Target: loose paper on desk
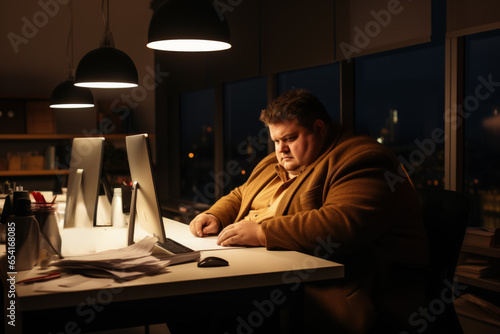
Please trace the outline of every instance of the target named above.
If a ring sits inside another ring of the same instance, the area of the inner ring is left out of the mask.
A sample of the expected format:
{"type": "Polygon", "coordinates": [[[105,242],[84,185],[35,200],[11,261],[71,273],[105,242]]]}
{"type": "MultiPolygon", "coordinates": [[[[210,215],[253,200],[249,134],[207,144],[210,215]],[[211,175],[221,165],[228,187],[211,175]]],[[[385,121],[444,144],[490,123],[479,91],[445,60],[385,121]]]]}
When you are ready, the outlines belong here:
{"type": "Polygon", "coordinates": [[[152,250],[157,240],[155,237],[148,236],[140,241],[130,246],[114,250],[105,251],[89,255],[70,257],[53,262],[51,265],[62,268],[71,270],[74,272],[87,276],[106,278],[113,278],[117,280],[129,280],[160,271],[169,265],[170,261],[167,256],[151,256],[152,250]]]}

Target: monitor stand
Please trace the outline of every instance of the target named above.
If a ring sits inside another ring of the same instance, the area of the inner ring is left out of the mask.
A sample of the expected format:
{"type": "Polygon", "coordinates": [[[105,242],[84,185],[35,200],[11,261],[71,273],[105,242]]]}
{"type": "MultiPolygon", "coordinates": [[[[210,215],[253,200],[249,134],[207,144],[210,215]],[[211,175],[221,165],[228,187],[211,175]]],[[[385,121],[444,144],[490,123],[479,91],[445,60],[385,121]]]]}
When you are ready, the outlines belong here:
{"type": "MultiPolygon", "coordinates": [[[[152,251],[153,255],[157,254],[168,255],[170,256],[170,265],[178,264],[188,262],[198,261],[200,258],[200,251],[191,251],[187,253],[174,254],[164,248],[160,246],[159,247],[157,242],[152,251]]],[[[134,181],[132,186],[131,193],[130,216],[128,230],[128,240],[127,242],[130,247],[134,242],[135,227],[137,208],[137,193],[140,186],[138,182],[134,181]]]]}
{"type": "Polygon", "coordinates": [[[111,217],[111,207],[113,195],[113,191],[105,173],[104,167],[103,166],[99,185],[100,191],[98,197],[98,201],[95,221],[93,226],[100,227],[107,227],[112,226],[111,217]]]}
{"type": "Polygon", "coordinates": [[[79,228],[91,228],[95,226],[110,226],[111,224],[110,214],[111,210],[111,202],[108,200],[110,191],[109,189],[109,185],[103,184],[105,191],[105,195],[97,197],[97,202],[94,217],[90,216],[84,200],[83,187],[83,179],[85,176],[85,169],[77,169],[73,182],[71,193],[66,195],[68,196],[65,210],[64,223],[64,228],[78,227],[79,228]]]}
{"type": "Polygon", "coordinates": [[[136,211],[137,193],[139,186],[138,181],[134,181],[132,186],[131,193],[130,215],[129,221],[128,232],[128,245],[132,245],[134,242],[135,223],[136,217],[136,211]]]}
{"type": "Polygon", "coordinates": [[[84,201],[83,196],[82,181],[84,170],[82,169],[77,169],[73,183],[72,188],[71,194],[68,194],[68,198],[66,207],[65,211],[64,228],[72,227],[93,227],[93,220],[88,214],[84,201]]]}

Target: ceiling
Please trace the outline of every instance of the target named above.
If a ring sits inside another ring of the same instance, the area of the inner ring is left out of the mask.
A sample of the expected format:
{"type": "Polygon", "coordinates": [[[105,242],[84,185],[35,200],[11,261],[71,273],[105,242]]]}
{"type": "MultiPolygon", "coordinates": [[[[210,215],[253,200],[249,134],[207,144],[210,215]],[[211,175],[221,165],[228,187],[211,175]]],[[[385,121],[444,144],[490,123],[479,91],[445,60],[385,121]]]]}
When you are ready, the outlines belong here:
{"type": "MultiPolygon", "coordinates": [[[[68,67],[67,44],[71,22],[69,0],[32,0],[14,1],[0,0],[0,90],[0,98],[39,98],[48,99],[54,87],[66,79],[68,67]]],[[[135,63],[139,77],[139,85],[148,78],[154,67],[154,51],[146,48],[147,30],[152,13],[149,0],[110,0],[110,28],[114,36],[115,47],[127,53],[135,63]]],[[[101,8],[102,0],[73,0],[73,68],[76,69],[79,61],[86,53],[98,47],[104,28],[104,22],[101,8]]],[[[124,95],[136,95],[137,104],[149,117],[141,117],[144,124],[139,128],[154,129],[154,93],[150,83],[144,95],[144,88],[141,95],[130,90],[92,90],[95,99],[125,99],[124,95]]]]}

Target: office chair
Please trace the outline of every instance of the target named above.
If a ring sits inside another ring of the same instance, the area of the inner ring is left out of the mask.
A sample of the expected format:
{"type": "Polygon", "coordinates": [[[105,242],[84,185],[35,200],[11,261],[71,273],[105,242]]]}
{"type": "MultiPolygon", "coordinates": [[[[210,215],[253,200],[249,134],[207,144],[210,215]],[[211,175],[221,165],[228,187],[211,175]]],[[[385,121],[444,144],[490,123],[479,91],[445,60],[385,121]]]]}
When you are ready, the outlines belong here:
{"type": "Polygon", "coordinates": [[[426,282],[427,294],[423,300],[423,304],[416,307],[415,312],[421,312],[419,308],[428,310],[440,307],[438,314],[430,313],[430,320],[424,319],[423,315],[413,322],[408,319],[408,327],[403,330],[394,327],[387,319],[379,319],[375,324],[370,334],[377,334],[382,333],[393,334],[409,333],[414,334],[463,334],[453,303],[449,301],[453,293],[449,287],[453,286],[455,272],[469,217],[470,206],[468,198],[463,194],[454,191],[432,188],[416,189],[422,209],[422,217],[429,243],[430,265],[424,265],[394,263],[389,269],[392,275],[398,276],[409,284],[426,282]],[[446,291],[444,300],[442,291],[446,291]]]}
{"type": "MultiPolygon", "coordinates": [[[[424,333],[455,334],[463,334],[453,303],[445,303],[442,296],[443,291],[453,285],[455,272],[469,217],[470,205],[468,197],[464,194],[449,190],[431,188],[417,190],[422,209],[423,222],[428,236],[431,266],[422,269],[427,272],[429,299],[430,304],[435,299],[443,301],[445,306],[444,311],[436,316],[435,320],[429,323],[429,329],[424,333]]],[[[446,295],[450,296],[452,291],[446,295]]]]}

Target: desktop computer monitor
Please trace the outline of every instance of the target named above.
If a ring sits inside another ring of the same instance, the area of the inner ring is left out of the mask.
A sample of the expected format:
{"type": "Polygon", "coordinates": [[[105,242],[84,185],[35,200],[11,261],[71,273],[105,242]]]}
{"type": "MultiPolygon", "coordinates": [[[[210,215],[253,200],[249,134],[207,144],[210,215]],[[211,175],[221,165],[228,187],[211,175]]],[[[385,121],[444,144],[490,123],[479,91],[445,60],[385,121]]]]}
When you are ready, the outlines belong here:
{"type": "Polygon", "coordinates": [[[128,244],[133,243],[134,231],[136,222],[144,231],[157,238],[160,243],[165,242],[165,233],[164,228],[156,185],[149,140],[149,136],[145,134],[126,136],[126,147],[132,184],[132,192],[128,244]]]}
{"type": "Polygon", "coordinates": [[[200,260],[200,252],[191,249],[179,243],[172,239],[166,237],[156,185],[148,134],[126,136],[126,146],[130,172],[132,183],[132,188],[129,225],[127,243],[130,245],[134,243],[134,238],[136,235],[136,222],[141,227],[144,232],[157,238],[158,241],[152,253],[159,252],[164,255],[168,255],[170,260],[170,265],[187,262],[196,261],[200,260]]]}
{"type": "Polygon", "coordinates": [[[68,183],[67,197],[64,223],[64,227],[92,227],[96,225],[97,210],[100,190],[102,173],[103,153],[104,137],[86,137],[82,138],[73,138],[68,183]]]}

